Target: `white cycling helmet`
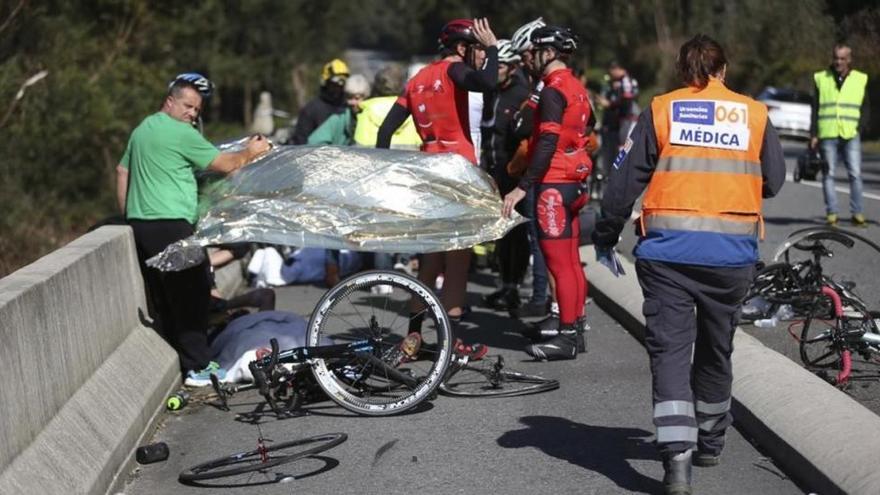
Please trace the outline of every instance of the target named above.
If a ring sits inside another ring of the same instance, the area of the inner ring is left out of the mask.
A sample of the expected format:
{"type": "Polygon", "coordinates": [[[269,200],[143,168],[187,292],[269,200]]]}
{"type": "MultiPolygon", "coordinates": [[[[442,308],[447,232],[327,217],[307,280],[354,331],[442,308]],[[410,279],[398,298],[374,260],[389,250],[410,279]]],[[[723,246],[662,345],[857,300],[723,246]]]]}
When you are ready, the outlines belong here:
{"type": "Polygon", "coordinates": [[[499,63],[514,64],[521,61],[521,56],[513,48],[511,40],[501,39],[497,42],[498,54],[498,59],[499,63]]]}
{"type": "Polygon", "coordinates": [[[195,86],[204,99],[210,98],[214,90],[214,84],[208,79],[199,73],[193,72],[188,73],[182,73],[177,75],[168,85],[169,89],[174,85],[174,83],[181,80],[189,82],[195,86]]]}
{"type": "Polygon", "coordinates": [[[532,47],[531,39],[531,34],[535,29],[546,26],[546,24],[543,20],[543,16],[536,19],[522,26],[515,31],[511,39],[512,50],[520,54],[532,47]]]}

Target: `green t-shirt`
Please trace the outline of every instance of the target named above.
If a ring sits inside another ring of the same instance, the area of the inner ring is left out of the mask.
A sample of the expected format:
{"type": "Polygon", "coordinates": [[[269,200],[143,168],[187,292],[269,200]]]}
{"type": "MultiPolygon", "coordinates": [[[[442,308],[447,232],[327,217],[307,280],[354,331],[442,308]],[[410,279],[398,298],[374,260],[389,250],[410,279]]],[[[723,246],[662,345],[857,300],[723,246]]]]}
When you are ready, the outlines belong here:
{"type": "Polygon", "coordinates": [[[161,111],[146,117],[132,133],[120,165],[129,170],[129,185],[126,204],[126,217],[132,219],[183,219],[194,224],[198,218],[197,208],[198,194],[194,171],[206,168],[221,152],[208,141],[191,125],[175,119],[161,111]]]}

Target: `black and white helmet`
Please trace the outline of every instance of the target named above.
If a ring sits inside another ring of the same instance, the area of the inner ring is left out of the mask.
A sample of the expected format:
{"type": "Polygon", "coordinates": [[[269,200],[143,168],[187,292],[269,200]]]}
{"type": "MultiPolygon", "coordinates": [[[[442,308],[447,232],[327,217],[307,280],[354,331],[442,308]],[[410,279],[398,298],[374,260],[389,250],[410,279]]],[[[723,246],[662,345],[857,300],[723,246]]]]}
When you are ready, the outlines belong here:
{"type": "Polygon", "coordinates": [[[532,32],[537,29],[546,25],[542,17],[540,17],[522,26],[515,31],[511,39],[512,50],[521,54],[532,47],[531,36],[532,32]]]}
{"type": "Polygon", "coordinates": [[[499,63],[514,64],[519,63],[521,60],[520,54],[513,50],[512,43],[510,40],[500,39],[497,44],[498,52],[498,59],[499,63]]]}
{"type": "Polygon", "coordinates": [[[568,28],[553,26],[545,26],[535,29],[531,34],[531,42],[534,47],[545,47],[550,46],[562,53],[570,54],[576,49],[579,41],[578,37],[568,28]]]}
{"type": "Polygon", "coordinates": [[[169,89],[178,81],[186,81],[194,85],[205,100],[206,100],[212,96],[214,89],[214,85],[207,77],[195,72],[191,72],[187,73],[182,73],[177,75],[169,84],[169,89]]]}

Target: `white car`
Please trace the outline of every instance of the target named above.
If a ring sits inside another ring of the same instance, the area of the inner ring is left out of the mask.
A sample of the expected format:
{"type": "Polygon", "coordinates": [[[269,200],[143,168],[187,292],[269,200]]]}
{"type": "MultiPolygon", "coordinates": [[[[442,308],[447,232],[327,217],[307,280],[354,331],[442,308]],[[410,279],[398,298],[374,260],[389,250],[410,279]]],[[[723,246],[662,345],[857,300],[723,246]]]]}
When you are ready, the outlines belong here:
{"type": "Polygon", "coordinates": [[[808,94],[800,91],[784,88],[766,87],[756,99],[767,105],[769,111],[768,115],[771,122],[781,136],[808,139],[810,130],[811,108],[812,97],[808,94]]]}

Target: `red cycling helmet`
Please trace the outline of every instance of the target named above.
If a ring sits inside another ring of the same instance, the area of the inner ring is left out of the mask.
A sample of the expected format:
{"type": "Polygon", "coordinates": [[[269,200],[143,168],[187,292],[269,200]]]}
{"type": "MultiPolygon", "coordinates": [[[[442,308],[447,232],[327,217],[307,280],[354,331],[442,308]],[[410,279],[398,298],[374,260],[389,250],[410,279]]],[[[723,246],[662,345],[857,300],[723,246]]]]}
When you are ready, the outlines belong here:
{"type": "Polygon", "coordinates": [[[447,23],[441,31],[438,41],[442,47],[453,48],[457,42],[462,41],[469,44],[476,44],[478,42],[474,34],[474,23],[472,19],[456,19],[447,23]]]}

